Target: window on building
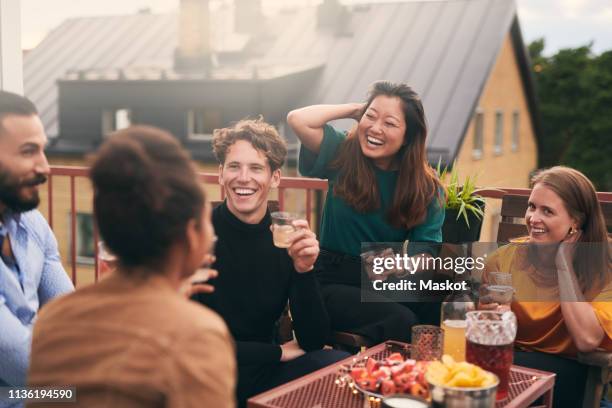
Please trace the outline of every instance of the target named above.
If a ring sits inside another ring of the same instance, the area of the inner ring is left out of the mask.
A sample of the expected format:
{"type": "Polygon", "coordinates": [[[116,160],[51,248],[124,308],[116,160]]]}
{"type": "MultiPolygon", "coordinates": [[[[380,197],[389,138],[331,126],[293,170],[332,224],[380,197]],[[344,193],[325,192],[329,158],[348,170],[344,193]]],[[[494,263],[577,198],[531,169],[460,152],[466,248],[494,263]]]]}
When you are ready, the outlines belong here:
{"type": "MultiPolygon", "coordinates": [[[[89,213],[76,212],[76,262],[82,264],[94,264],[95,252],[93,215],[89,213]]],[[[71,231],[71,223],[69,223],[69,231],[71,231]]],[[[71,215],[69,212],[68,216],[71,221],[71,215]]],[[[73,248],[71,244],[69,248],[73,248]]]]}
{"type": "Polygon", "coordinates": [[[494,154],[498,155],[502,154],[503,148],[502,150],[503,144],[503,112],[498,110],[495,115],[495,131],[494,150],[494,154]]]}
{"type": "Polygon", "coordinates": [[[131,125],[131,110],[123,108],[125,109],[107,110],[103,110],[102,127],[102,133],[104,137],[108,136],[109,134],[118,130],[126,128],[131,125]]]}
{"type": "Polygon", "coordinates": [[[222,127],[222,119],[220,110],[208,109],[193,109],[188,111],[187,119],[188,139],[193,140],[211,140],[212,136],[213,130],[222,127]]]}
{"type": "Polygon", "coordinates": [[[516,110],[513,112],[512,123],[512,151],[518,151],[519,147],[520,133],[520,123],[519,112],[520,111],[516,110]]]}
{"type": "Polygon", "coordinates": [[[474,121],[473,126],[474,130],[473,145],[472,155],[474,159],[479,159],[482,157],[484,140],[484,126],[484,115],[481,109],[477,109],[474,115],[474,121]]]}

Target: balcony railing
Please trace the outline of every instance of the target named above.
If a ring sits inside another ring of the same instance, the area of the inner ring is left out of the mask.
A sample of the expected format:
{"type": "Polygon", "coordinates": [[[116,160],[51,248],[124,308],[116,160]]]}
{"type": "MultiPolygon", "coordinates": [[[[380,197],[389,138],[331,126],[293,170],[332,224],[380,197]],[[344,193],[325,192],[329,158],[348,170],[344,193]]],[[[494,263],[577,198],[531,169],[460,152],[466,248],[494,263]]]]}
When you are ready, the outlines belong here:
{"type": "MultiPolygon", "coordinates": [[[[78,283],[79,269],[93,270],[93,280],[97,281],[99,274],[97,262],[83,262],[79,265],[77,230],[77,213],[82,212],[89,214],[93,213],[92,191],[88,178],[88,167],[52,166],[41,208],[54,232],[58,238],[60,250],[64,264],[74,283],[78,283]],[[69,222],[65,222],[61,216],[67,210],[69,222]]],[[[304,214],[311,225],[318,225],[323,199],[323,194],[327,189],[327,180],[292,177],[283,177],[278,188],[271,194],[270,199],[278,199],[280,210],[297,210],[304,214]]],[[[207,191],[207,197],[212,200],[224,198],[224,192],[218,181],[218,175],[210,173],[200,173],[199,176],[207,191]]],[[[99,236],[93,222],[93,261],[97,258],[99,236]]]]}
{"type": "MultiPolygon", "coordinates": [[[[89,183],[87,167],[78,167],[52,166],[46,189],[48,194],[43,196],[41,209],[58,238],[60,250],[66,268],[75,284],[80,283],[80,274],[94,274],[84,281],[98,281],[99,273],[97,262],[78,262],[77,239],[77,214],[80,210],[86,214],[92,214],[92,191],[89,183]],[[68,212],[68,221],[61,217],[57,219],[57,215],[68,212]]],[[[281,210],[297,211],[304,214],[316,231],[319,222],[327,186],[327,180],[296,177],[283,177],[278,188],[271,194],[270,199],[277,199],[281,210]]],[[[212,200],[224,198],[223,188],[218,183],[218,174],[200,173],[199,176],[207,192],[208,199],[212,200]]],[[[530,190],[525,188],[492,188],[483,190],[481,194],[488,199],[499,200],[506,194],[529,195],[530,190]]],[[[97,259],[98,241],[98,233],[92,221],[93,235],[93,260],[97,259]]],[[[601,201],[612,201],[612,192],[597,193],[601,201]]]]}

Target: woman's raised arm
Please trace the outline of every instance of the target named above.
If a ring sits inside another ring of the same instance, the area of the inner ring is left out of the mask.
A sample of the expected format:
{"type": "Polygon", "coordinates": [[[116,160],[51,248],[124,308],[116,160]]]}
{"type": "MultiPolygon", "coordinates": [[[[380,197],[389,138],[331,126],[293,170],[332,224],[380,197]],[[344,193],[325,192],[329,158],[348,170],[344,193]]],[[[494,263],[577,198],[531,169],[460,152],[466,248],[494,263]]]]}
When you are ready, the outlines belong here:
{"type": "Polygon", "coordinates": [[[347,118],[351,118],[356,120],[360,119],[364,106],[362,103],[348,103],[350,104],[328,105],[313,105],[291,111],[287,117],[287,122],[305,147],[315,153],[318,153],[323,139],[323,128],[326,123],[333,120],[347,118]]]}

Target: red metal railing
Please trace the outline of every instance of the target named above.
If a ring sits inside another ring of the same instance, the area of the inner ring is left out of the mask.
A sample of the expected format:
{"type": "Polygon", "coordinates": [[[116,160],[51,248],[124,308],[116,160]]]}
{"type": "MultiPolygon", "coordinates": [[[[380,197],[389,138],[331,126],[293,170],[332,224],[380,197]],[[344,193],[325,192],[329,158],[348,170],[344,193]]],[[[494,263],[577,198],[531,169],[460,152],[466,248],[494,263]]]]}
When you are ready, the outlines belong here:
{"type": "MultiPolygon", "coordinates": [[[[53,211],[54,189],[58,183],[54,184],[54,177],[69,177],[70,227],[70,261],[71,267],[70,271],[73,282],[77,284],[77,255],[76,234],[77,222],[76,187],[75,178],[88,178],[88,168],[80,167],[52,166],[47,186],[48,191],[47,196],[48,201],[47,206],[48,212],[47,219],[52,229],[54,225],[53,211]]],[[[313,192],[327,191],[327,180],[296,177],[283,177],[278,188],[278,198],[280,209],[285,209],[286,202],[285,197],[287,190],[305,190],[305,211],[308,221],[312,226],[312,213],[316,214],[318,222],[322,209],[322,201],[317,208],[313,208],[313,192]]],[[[491,188],[480,191],[481,195],[487,198],[500,199],[506,194],[529,195],[531,189],[519,188],[491,188]]],[[[210,173],[200,173],[199,178],[205,185],[217,185],[221,198],[225,198],[222,187],[218,183],[218,175],[210,173]]],[[[94,224],[94,260],[98,258],[98,232],[94,224]]],[[[598,192],[598,198],[602,201],[612,201],[612,192],[598,192]]],[[[94,279],[98,280],[99,274],[97,262],[94,262],[94,279]]]]}
{"type": "MultiPolygon", "coordinates": [[[[70,225],[69,232],[70,236],[69,245],[70,254],[69,259],[71,277],[76,286],[77,280],[77,209],[76,178],[88,178],[88,167],[52,166],[47,186],[47,208],[48,212],[47,219],[51,227],[54,228],[54,221],[53,212],[58,208],[53,204],[58,195],[53,193],[58,184],[53,181],[58,177],[67,177],[69,181],[69,203],[70,225]]],[[[293,177],[283,177],[278,188],[278,198],[280,210],[284,210],[286,205],[286,196],[287,190],[305,190],[304,204],[306,217],[311,226],[313,213],[317,216],[317,222],[320,215],[321,208],[314,208],[313,199],[313,192],[327,190],[327,180],[293,177]]],[[[207,185],[218,185],[220,197],[224,198],[223,188],[218,183],[218,175],[211,173],[199,173],[199,180],[207,185]]],[[[98,258],[98,232],[94,222],[94,260],[98,258]]],[[[98,264],[94,261],[94,279],[97,280],[99,276],[98,264]]]]}

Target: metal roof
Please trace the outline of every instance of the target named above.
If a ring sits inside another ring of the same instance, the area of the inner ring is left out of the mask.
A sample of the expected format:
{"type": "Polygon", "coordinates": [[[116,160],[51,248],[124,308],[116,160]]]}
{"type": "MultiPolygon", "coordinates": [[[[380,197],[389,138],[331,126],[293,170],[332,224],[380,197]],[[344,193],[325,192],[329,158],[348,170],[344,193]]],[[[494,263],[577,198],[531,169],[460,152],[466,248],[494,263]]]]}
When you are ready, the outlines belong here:
{"type": "Polygon", "coordinates": [[[24,92],[37,106],[49,137],[57,136],[58,130],[58,89],[56,81],[64,76],[70,71],[88,69],[101,69],[120,68],[132,65],[165,64],[173,62],[167,58],[172,55],[176,42],[176,15],[149,15],[141,15],[77,18],[68,20],[54,30],[33,50],[27,54],[24,60],[24,92]]]}
{"type": "MultiPolygon", "coordinates": [[[[430,157],[441,155],[446,163],[456,156],[471,117],[506,35],[512,35],[530,108],[535,111],[532,87],[524,49],[518,27],[514,0],[447,0],[443,1],[401,2],[347,6],[348,18],[341,30],[317,27],[317,7],[310,7],[286,11],[265,21],[265,35],[245,46],[251,50],[242,64],[269,67],[291,64],[298,65],[325,64],[317,81],[299,99],[298,106],[288,106],[286,110],[315,103],[340,103],[365,100],[368,84],[381,79],[408,83],[421,95],[430,127],[428,146],[430,157]]],[[[35,49],[26,55],[24,62],[25,93],[38,106],[48,134],[54,136],[58,134],[57,111],[57,79],[68,78],[77,71],[100,71],[131,68],[144,69],[149,68],[172,69],[174,52],[177,42],[177,15],[136,14],[138,15],[71,19],[59,26],[35,49]]],[[[226,16],[212,13],[213,30],[227,30],[228,24],[222,24],[226,16]]],[[[213,48],[223,52],[223,36],[217,34],[213,39],[213,48]]],[[[338,121],[337,125],[345,129],[353,124],[348,121],[338,121]]]]}

